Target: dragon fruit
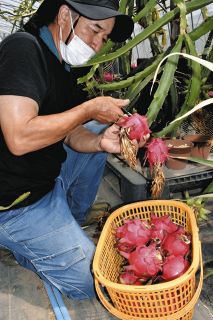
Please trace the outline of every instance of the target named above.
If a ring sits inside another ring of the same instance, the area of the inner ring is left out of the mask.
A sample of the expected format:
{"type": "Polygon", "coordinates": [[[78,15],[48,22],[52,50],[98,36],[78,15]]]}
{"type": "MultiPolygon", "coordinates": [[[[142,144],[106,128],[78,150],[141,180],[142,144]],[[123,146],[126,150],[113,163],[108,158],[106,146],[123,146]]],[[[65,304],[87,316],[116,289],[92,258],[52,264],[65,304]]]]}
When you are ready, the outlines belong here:
{"type": "Polygon", "coordinates": [[[125,220],[123,226],[117,228],[115,234],[115,236],[118,240],[116,246],[119,251],[129,252],[133,250],[136,246],[140,246],[146,244],[150,239],[151,232],[149,223],[145,221],[141,221],[140,219],[136,219],[132,220],[125,220]]]}
{"type": "Polygon", "coordinates": [[[158,230],[159,229],[152,228],[151,231],[151,237],[155,242],[162,243],[166,237],[167,236],[167,232],[166,231],[162,229],[158,230]]]}
{"type": "Polygon", "coordinates": [[[116,241],[115,246],[120,255],[124,258],[121,267],[121,272],[119,276],[119,281],[121,284],[132,285],[138,285],[153,284],[165,281],[169,281],[175,279],[183,274],[188,269],[190,264],[188,260],[191,252],[191,234],[186,231],[183,227],[173,222],[170,216],[165,213],[165,215],[159,217],[153,213],[151,213],[150,222],[138,218],[124,220],[123,225],[116,228],[113,232],[116,241]]]}
{"type": "Polygon", "coordinates": [[[164,230],[168,233],[172,233],[177,231],[179,228],[179,226],[172,221],[170,217],[171,216],[166,215],[159,217],[158,217],[153,214],[151,214],[151,219],[150,223],[153,229],[156,230],[164,230]]]}
{"type": "Polygon", "coordinates": [[[133,252],[129,253],[123,253],[124,256],[128,259],[129,265],[125,267],[126,272],[127,271],[134,271],[135,275],[139,277],[146,277],[148,278],[154,276],[161,270],[162,262],[162,257],[160,251],[157,249],[155,244],[151,244],[148,246],[138,246],[133,252]]]}
{"type": "Polygon", "coordinates": [[[184,256],[188,254],[190,250],[190,242],[189,238],[185,235],[177,233],[172,233],[174,234],[168,234],[164,242],[163,243],[163,248],[167,255],[172,255],[176,256],[180,255],[184,256]]]}
{"type": "Polygon", "coordinates": [[[108,72],[104,72],[103,75],[103,80],[106,82],[112,82],[114,79],[114,75],[112,73],[108,72]]]}
{"type": "Polygon", "coordinates": [[[156,164],[163,165],[167,159],[169,154],[168,153],[168,148],[163,140],[159,138],[152,138],[151,142],[145,147],[147,147],[146,158],[150,166],[150,168],[153,168],[156,164]]]}
{"type": "Polygon", "coordinates": [[[150,143],[146,146],[147,150],[145,156],[148,162],[150,167],[150,171],[152,178],[151,192],[153,198],[158,198],[162,193],[164,186],[165,182],[165,178],[162,167],[169,155],[168,150],[168,148],[162,139],[158,138],[153,138],[150,143]]]}
{"type": "Polygon", "coordinates": [[[136,160],[137,152],[137,148],[135,144],[132,140],[136,140],[139,142],[149,134],[152,132],[149,128],[147,118],[146,116],[142,116],[137,113],[132,114],[134,115],[129,116],[125,115],[119,119],[116,123],[121,129],[120,132],[121,156],[122,155],[123,157],[127,162],[131,168],[135,169],[137,165],[137,158],[136,160]]]}
{"type": "Polygon", "coordinates": [[[163,263],[162,278],[167,281],[175,279],[184,274],[189,267],[189,263],[182,255],[176,256],[175,256],[171,255],[173,256],[168,256],[165,260],[164,265],[163,263]]]}
{"type": "Polygon", "coordinates": [[[149,128],[147,118],[146,116],[142,116],[137,113],[132,114],[134,115],[129,116],[125,115],[126,116],[121,117],[117,123],[117,125],[121,127],[122,128],[126,129],[128,136],[130,140],[136,139],[139,142],[144,137],[148,134],[152,132],[151,131],[149,128]]]}
{"type": "MultiPolygon", "coordinates": [[[[138,280],[139,279],[138,276],[137,277],[133,271],[127,271],[122,273],[121,273],[119,277],[120,283],[130,285],[135,284],[138,280]]],[[[141,282],[140,283],[141,285],[141,282]]]]}

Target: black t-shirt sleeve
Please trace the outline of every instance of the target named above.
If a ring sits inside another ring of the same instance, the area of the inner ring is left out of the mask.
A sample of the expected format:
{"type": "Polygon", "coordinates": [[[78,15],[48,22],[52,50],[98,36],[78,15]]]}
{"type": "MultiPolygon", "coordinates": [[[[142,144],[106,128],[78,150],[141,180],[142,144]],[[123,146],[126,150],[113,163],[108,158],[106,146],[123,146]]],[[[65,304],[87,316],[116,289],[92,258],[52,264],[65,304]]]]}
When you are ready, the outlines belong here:
{"type": "Polygon", "coordinates": [[[26,36],[22,33],[18,33],[10,36],[3,40],[0,46],[0,95],[17,95],[31,98],[37,102],[40,107],[46,95],[48,84],[48,77],[46,69],[45,61],[38,43],[37,40],[32,37],[26,36]]]}

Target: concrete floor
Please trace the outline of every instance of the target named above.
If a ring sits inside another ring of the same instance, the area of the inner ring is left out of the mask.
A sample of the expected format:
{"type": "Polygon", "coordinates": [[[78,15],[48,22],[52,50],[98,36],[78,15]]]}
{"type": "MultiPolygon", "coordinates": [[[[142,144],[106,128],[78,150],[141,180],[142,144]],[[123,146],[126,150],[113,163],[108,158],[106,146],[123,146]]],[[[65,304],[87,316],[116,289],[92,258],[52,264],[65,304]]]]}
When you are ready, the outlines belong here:
{"type": "MultiPolygon", "coordinates": [[[[48,297],[42,283],[38,277],[31,272],[19,266],[9,266],[5,263],[8,258],[0,253],[0,320],[51,320],[55,319],[48,297]]],[[[64,297],[64,301],[69,311],[72,320],[100,320],[117,319],[107,312],[103,306],[95,299],[81,302],[71,301],[64,297]]],[[[211,276],[205,280],[200,298],[195,308],[193,320],[208,320],[213,319],[213,277],[211,276]]],[[[203,249],[203,255],[206,271],[211,267],[210,262],[213,256],[212,244],[213,240],[213,201],[208,203],[208,207],[212,212],[209,221],[200,227],[200,233],[203,249]]],[[[119,193],[109,184],[109,178],[106,174],[102,182],[98,195],[98,200],[104,199],[109,201],[112,207],[116,207],[123,204],[119,193]]]]}

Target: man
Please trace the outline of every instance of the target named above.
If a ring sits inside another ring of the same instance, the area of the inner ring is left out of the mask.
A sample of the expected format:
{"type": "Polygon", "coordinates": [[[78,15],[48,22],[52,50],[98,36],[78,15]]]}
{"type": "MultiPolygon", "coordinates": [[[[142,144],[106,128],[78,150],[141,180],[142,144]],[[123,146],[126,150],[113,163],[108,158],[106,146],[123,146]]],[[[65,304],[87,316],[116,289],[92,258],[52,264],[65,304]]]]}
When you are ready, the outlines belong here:
{"type": "Polygon", "coordinates": [[[12,251],[18,262],[23,266],[34,271],[44,280],[55,286],[70,298],[77,299],[90,298],[94,296],[93,280],[90,270],[90,265],[94,250],[94,246],[79,226],[84,222],[87,213],[95,198],[104,168],[107,152],[120,153],[119,137],[117,127],[113,125],[100,134],[97,128],[88,129],[82,125],[92,119],[104,124],[114,123],[123,113],[121,109],[127,105],[129,101],[105,97],[99,97],[76,105],[77,98],[72,90],[72,65],[80,65],[86,62],[99,51],[109,37],[114,41],[125,41],[131,34],[134,24],[129,17],[118,12],[118,2],[114,0],[44,0],[37,12],[24,27],[27,32],[21,32],[8,36],[0,45],[0,122],[1,126],[0,145],[0,204],[7,206],[23,193],[30,192],[29,197],[11,209],[2,211],[0,215],[0,245],[12,251]]]}

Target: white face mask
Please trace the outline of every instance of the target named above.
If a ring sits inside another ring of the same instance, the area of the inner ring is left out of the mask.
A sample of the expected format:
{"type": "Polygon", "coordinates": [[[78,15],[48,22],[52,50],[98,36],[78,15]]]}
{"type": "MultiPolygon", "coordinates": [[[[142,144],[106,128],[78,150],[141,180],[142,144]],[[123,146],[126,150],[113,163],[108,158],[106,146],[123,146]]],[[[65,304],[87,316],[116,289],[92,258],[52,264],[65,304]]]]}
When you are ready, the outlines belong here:
{"type": "Polygon", "coordinates": [[[93,49],[86,44],[82,39],[77,36],[74,32],[72,17],[71,13],[70,11],[71,22],[71,26],[74,36],[68,45],[65,44],[62,40],[62,31],[60,27],[60,50],[62,58],[65,62],[73,66],[82,65],[89,61],[96,53],[93,49]]]}

